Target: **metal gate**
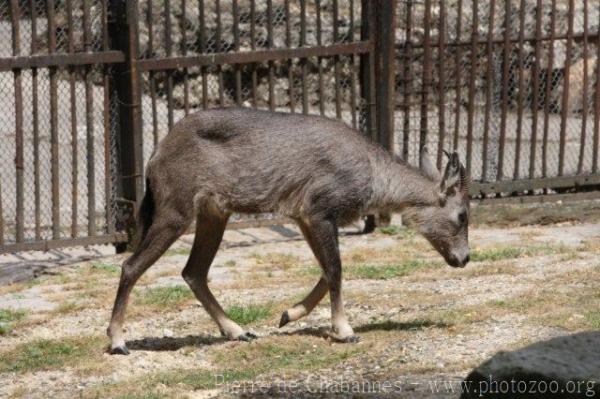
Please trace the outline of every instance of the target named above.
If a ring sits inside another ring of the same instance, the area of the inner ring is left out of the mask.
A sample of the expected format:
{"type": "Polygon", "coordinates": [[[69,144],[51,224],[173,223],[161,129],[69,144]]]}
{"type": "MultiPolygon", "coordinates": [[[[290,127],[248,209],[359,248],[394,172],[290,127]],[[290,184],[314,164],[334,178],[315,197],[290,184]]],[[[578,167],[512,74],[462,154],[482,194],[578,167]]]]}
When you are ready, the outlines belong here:
{"type": "Polygon", "coordinates": [[[110,93],[111,65],[124,60],[123,53],[109,50],[108,42],[107,3],[98,0],[70,1],[0,1],[0,187],[0,252],[36,249],[45,250],[59,246],[118,242],[127,238],[115,230],[114,172],[113,155],[115,145],[112,119],[115,108],[110,93]]]}
{"type": "Polygon", "coordinates": [[[492,0],[488,1],[470,0],[402,0],[395,3],[396,31],[395,100],[390,107],[395,134],[393,149],[411,162],[416,164],[420,146],[427,145],[437,153],[437,162],[441,163],[444,149],[457,149],[461,154],[475,182],[472,191],[473,195],[560,190],[600,185],[598,162],[600,133],[600,2],[588,0],[492,0]]]}
{"type": "Polygon", "coordinates": [[[317,114],[342,119],[414,164],[423,144],[434,150],[441,165],[443,149],[458,149],[475,181],[471,194],[478,196],[599,187],[600,95],[600,4],[590,0],[421,0],[0,0],[0,253],[74,245],[127,242],[132,233],[132,212],[143,193],[143,168],[157,142],[179,118],[197,109],[232,105],[317,114]]]}
{"type": "Polygon", "coordinates": [[[0,10],[0,174],[0,253],[27,250],[45,250],[61,246],[127,242],[131,234],[133,208],[143,195],[143,168],[156,144],[177,120],[196,109],[232,105],[317,114],[341,119],[374,137],[376,131],[374,78],[376,74],[374,4],[364,0],[231,0],[163,0],[0,0],[0,10]]]}
{"type": "Polygon", "coordinates": [[[366,107],[368,94],[360,89],[360,60],[371,53],[372,44],[361,31],[363,11],[360,0],[273,1],[269,0],[200,1],[196,0],[157,3],[151,0],[140,0],[139,5],[140,59],[138,63],[141,76],[141,96],[145,160],[161,136],[166,134],[175,121],[196,109],[227,106],[243,106],[289,112],[319,114],[344,120],[350,125],[366,129],[366,107]]]}

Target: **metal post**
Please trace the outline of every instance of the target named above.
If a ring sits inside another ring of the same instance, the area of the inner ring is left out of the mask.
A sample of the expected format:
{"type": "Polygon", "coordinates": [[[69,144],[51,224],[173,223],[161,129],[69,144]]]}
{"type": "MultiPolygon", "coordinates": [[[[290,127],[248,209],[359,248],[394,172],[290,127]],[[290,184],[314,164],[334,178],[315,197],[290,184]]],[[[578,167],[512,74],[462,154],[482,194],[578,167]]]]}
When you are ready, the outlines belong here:
{"type": "Polygon", "coordinates": [[[396,2],[392,0],[377,0],[374,10],[377,27],[376,41],[375,45],[376,71],[376,79],[378,89],[376,98],[377,106],[377,124],[379,143],[385,148],[392,152],[394,151],[394,110],[395,100],[394,96],[395,88],[395,37],[396,19],[395,14],[396,2]]]}
{"type": "MultiPolygon", "coordinates": [[[[111,90],[111,95],[116,95],[118,104],[117,149],[119,177],[117,184],[118,195],[121,200],[118,205],[123,208],[119,213],[120,220],[116,221],[120,225],[125,225],[131,242],[135,229],[132,216],[133,209],[136,209],[143,196],[143,143],[141,119],[141,91],[139,73],[137,66],[138,54],[138,8],[137,0],[109,0],[109,35],[112,49],[122,51],[125,56],[125,63],[115,64],[114,69],[113,86],[111,90]]],[[[121,251],[126,249],[122,246],[118,246],[116,250],[121,251]]]]}
{"type": "MultiPolygon", "coordinates": [[[[373,49],[367,53],[360,55],[360,82],[361,96],[366,105],[365,125],[364,130],[365,135],[375,139],[376,135],[376,113],[375,90],[375,55],[373,49]]],[[[362,21],[361,30],[361,40],[365,41],[368,40],[374,45],[376,38],[375,36],[376,30],[374,18],[374,9],[376,6],[372,0],[361,0],[361,17],[362,21]]]]}

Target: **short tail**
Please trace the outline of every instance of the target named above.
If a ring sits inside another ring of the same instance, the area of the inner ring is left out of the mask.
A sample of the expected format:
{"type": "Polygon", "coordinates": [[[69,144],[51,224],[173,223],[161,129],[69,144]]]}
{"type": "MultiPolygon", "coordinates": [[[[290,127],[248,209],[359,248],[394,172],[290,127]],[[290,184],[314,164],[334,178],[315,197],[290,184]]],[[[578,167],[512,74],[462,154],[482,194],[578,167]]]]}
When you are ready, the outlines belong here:
{"type": "Polygon", "coordinates": [[[155,211],[155,203],[152,188],[150,184],[150,180],[146,178],[146,189],[145,194],[141,203],[138,214],[138,232],[139,230],[138,247],[144,241],[153,222],[155,211]]]}

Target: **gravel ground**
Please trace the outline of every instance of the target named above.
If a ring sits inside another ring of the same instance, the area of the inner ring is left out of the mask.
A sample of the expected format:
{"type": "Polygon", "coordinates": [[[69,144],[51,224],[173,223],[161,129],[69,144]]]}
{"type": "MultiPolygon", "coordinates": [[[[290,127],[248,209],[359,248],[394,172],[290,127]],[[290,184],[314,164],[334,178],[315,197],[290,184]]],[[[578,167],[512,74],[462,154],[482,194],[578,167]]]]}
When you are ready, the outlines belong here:
{"type": "Polygon", "coordinates": [[[465,270],[446,267],[424,240],[405,229],[385,229],[369,236],[352,234],[356,229],[347,229],[340,240],[345,264],[345,301],[350,321],[362,339],[358,344],[335,344],[325,337],[329,322],[329,308],[327,299],[306,318],[278,330],[279,314],[309,290],[319,276],[310,251],[293,226],[227,231],[224,243],[214,262],[210,275],[212,291],[226,309],[258,307],[263,313],[247,318],[248,328],[260,337],[252,343],[224,342],[213,322],[191,295],[180,276],[193,236],[184,236],[138,283],[130,305],[126,325],[130,357],[107,355],[108,339],[104,337],[123,255],[109,255],[71,265],[52,268],[52,273],[33,280],[0,288],[0,397],[54,398],[95,397],[150,398],[175,397],[362,397],[375,392],[377,397],[459,397],[461,381],[473,368],[499,351],[516,349],[531,343],[584,330],[600,328],[597,295],[592,282],[600,276],[600,223],[567,223],[500,228],[478,226],[471,231],[472,261],[465,270]]]}

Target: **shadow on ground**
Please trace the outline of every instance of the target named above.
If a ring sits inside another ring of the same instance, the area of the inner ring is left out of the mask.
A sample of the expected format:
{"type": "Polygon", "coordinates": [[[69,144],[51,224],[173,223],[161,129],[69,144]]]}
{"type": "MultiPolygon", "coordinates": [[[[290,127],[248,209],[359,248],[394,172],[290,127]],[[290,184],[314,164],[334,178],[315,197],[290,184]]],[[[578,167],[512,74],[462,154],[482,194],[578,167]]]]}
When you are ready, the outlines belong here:
{"type": "Polygon", "coordinates": [[[126,342],[127,347],[131,350],[156,351],[176,351],[184,347],[195,346],[197,347],[211,345],[225,342],[227,339],[223,337],[203,335],[189,335],[185,337],[149,337],[126,342]]]}
{"type": "Polygon", "coordinates": [[[579,398],[599,397],[600,393],[600,331],[589,331],[538,342],[512,352],[500,352],[473,370],[465,380],[465,388],[461,398],[579,398]]]}
{"type": "MultiPolygon", "coordinates": [[[[442,323],[429,320],[415,320],[405,322],[387,321],[377,322],[365,324],[355,327],[354,330],[356,334],[375,331],[397,331],[418,330],[431,327],[438,328],[447,328],[449,325],[442,323]]],[[[275,335],[303,335],[319,337],[328,337],[329,327],[307,327],[305,328],[289,331],[273,333],[275,335]]]]}
{"type": "MultiPolygon", "coordinates": [[[[184,347],[195,346],[197,347],[223,343],[227,341],[225,337],[209,335],[190,335],[183,337],[148,337],[140,339],[128,341],[126,344],[128,348],[132,350],[153,351],[176,351],[184,347]]],[[[375,331],[389,331],[416,330],[433,327],[438,328],[446,328],[447,324],[424,320],[416,320],[414,321],[402,322],[388,321],[366,324],[355,328],[355,333],[361,333],[375,331]]],[[[328,327],[308,327],[306,328],[283,332],[276,332],[271,335],[279,336],[312,336],[322,338],[328,338],[328,327]]]]}

